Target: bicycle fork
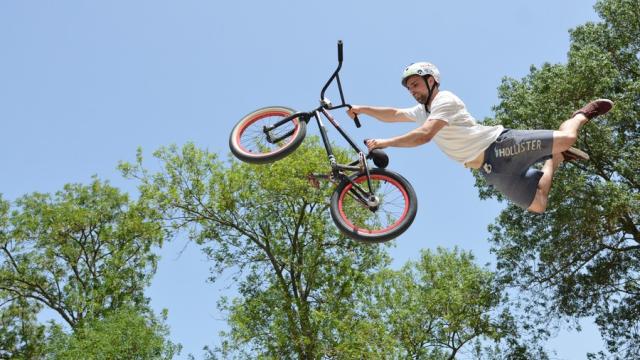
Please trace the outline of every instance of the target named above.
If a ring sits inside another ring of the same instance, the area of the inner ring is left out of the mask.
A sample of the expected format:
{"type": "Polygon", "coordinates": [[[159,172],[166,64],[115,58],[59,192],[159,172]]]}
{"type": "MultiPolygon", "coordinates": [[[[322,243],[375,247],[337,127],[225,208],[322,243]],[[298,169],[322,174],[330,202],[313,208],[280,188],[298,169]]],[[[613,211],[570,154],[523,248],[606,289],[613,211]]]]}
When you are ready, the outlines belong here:
{"type": "Polygon", "coordinates": [[[289,116],[271,125],[267,125],[263,126],[263,132],[265,133],[267,141],[272,144],[276,144],[281,141],[291,136],[295,133],[295,128],[277,137],[272,136],[271,131],[293,120],[294,119],[298,118],[298,121],[304,121],[308,122],[310,115],[307,113],[297,113],[289,116]]]}

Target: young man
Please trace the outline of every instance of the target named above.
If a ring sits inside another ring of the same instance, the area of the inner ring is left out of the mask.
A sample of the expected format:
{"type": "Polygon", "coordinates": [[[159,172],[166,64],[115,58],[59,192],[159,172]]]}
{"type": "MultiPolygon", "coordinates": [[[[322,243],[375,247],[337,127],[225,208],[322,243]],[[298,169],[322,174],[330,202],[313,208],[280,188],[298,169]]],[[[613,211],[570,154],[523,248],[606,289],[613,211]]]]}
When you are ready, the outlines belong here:
{"type": "Polygon", "coordinates": [[[480,170],[487,182],[517,205],[532,212],[541,213],[545,211],[554,173],[560,164],[564,161],[587,160],[589,155],[571,146],[577,141],[578,131],[582,125],[597,116],[607,113],[613,105],[612,101],[605,99],[595,100],[574,113],[571,118],[562,123],[558,130],[517,130],[505,129],[501,126],[486,126],[477,124],[460,99],[450,91],[439,91],[440,73],[434,65],[426,62],[410,64],[403,72],[402,83],[419,104],[407,109],[365,106],[354,106],[346,112],[352,118],[358,114],[365,114],[385,122],[416,122],[421,126],[403,135],[385,139],[373,139],[366,141],[369,149],[392,147],[415,147],[433,140],[447,156],[467,167],[480,170]],[[531,167],[534,163],[545,161],[541,171],[531,167]]]}

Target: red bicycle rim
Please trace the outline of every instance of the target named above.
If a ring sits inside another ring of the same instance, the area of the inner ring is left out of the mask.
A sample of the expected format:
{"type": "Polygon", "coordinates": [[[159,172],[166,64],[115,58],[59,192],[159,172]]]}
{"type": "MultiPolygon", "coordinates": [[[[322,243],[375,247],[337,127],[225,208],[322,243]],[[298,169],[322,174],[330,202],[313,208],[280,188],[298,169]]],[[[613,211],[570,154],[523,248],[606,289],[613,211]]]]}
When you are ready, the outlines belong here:
{"type": "MultiPolygon", "coordinates": [[[[348,227],[359,233],[375,235],[388,232],[399,226],[407,215],[409,208],[409,198],[403,186],[396,180],[385,175],[373,174],[370,178],[388,182],[394,185],[402,194],[404,200],[404,207],[401,216],[392,224],[382,229],[373,230],[355,226],[348,218],[345,213],[343,207],[343,200],[347,193],[353,186],[352,184],[347,185],[340,195],[338,203],[340,215],[348,227]]],[[[366,177],[364,175],[354,180],[354,182],[359,183],[366,181],[366,177]]]]}
{"type": "MultiPolygon", "coordinates": [[[[267,117],[274,116],[279,116],[286,117],[291,115],[291,113],[284,111],[267,111],[269,112],[262,113],[244,123],[242,127],[238,131],[235,139],[236,143],[245,153],[255,157],[259,157],[268,156],[280,150],[282,147],[276,150],[265,153],[254,153],[242,146],[240,139],[241,136],[248,127],[258,121],[267,117]]],[[[300,127],[298,123],[299,119],[297,118],[292,120],[295,125],[295,130],[293,134],[288,139],[294,139],[297,135],[300,129],[300,127]]]]}

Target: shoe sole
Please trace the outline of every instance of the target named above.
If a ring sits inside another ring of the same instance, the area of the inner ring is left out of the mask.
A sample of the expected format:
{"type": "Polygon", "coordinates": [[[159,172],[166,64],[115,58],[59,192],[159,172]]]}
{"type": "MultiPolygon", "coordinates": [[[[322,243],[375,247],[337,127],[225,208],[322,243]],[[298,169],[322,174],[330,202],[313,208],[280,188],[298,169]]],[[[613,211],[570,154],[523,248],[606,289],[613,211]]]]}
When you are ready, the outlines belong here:
{"type": "Polygon", "coordinates": [[[589,155],[585,152],[576,148],[572,147],[562,153],[567,153],[577,159],[582,160],[588,160],[590,159],[589,155]]]}
{"type": "MultiPolygon", "coordinates": [[[[601,116],[607,113],[613,108],[614,102],[608,99],[597,99],[592,101],[588,104],[599,102],[603,102],[608,104],[609,106],[605,111],[594,116],[590,118],[588,117],[586,118],[590,121],[594,118],[600,116],[601,116]]],[[[573,117],[580,113],[585,114],[585,112],[583,112],[584,106],[583,108],[573,113],[572,116],[573,117]]]]}
{"type": "Polygon", "coordinates": [[[599,116],[603,115],[607,113],[613,108],[614,102],[608,99],[598,99],[594,101],[597,102],[604,102],[609,104],[609,108],[604,112],[598,115],[599,116]]]}

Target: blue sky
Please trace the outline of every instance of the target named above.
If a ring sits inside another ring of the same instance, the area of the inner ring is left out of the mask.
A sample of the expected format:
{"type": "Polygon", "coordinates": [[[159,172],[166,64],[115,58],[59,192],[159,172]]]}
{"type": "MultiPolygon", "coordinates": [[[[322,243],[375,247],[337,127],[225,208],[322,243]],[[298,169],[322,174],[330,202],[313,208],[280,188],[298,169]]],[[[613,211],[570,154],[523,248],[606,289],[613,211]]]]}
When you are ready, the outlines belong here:
{"type": "MultiPolygon", "coordinates": [[[[414,101],[400,85],[400,73],[408,63],[424,60],[434,62],[442,72],[442,88],[454,91],[478,120],[492,116],[491,107],[497,104],[497,87],[504,76],[519,78],[527,74],[531,65],[566,62],[570,28],[597,19],[591,0],[493,1],[317,1],[133,1],[0,1],[0,193],[9,201],[29,192],[55,192],[67,183],[88,183],[94,174],[135,195],[135,183],[122,179],[116,168],[119,161],[132,161],[138,146],[148,155],[162,145],[192,143],[220,154],[227,154],[228,133],[238,119],[255,108],[279,104],[306,111],[318,105],[319,90],[336,65],[336,43],[339,38],[345,43],[345,60],[341,76],[348,103],[408,107],[414,101]]],[[[494,201],[479,201],[470,172],[443,156],[434,144],[412,149],[390,149],[391,168],[411,180],[419,196],[419,212],[413,226],[391,249],[395,267],[414,257],[420,248],[457,247],[474,252],[480,265],[496,263],[489,252],[487,227],[504,206],[494,201]]],[[[233,283],[223,276],[216,284],[206,283],[209,267],[196,245],[178,239],[161,250],[162,261],[148,294],[155,309],[168,308],[173,340],[184,344],[183,358],[189,353],[200,355],[202,346],[216,344],[218,331],[224,328],[223,316],[214,306],[220,295],[232,293],[233,283]]],[[[602,348],[598,334],[587,321],[583,332],[563,331],[547,346],[562,359],[575,359],[602,348]]],[[[363,117],[363,127],[357,130],[342,113],[337,120],[357,139],[398,135],[411,129],[411,124],[385,124],[363,117]]]]}

